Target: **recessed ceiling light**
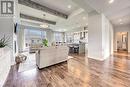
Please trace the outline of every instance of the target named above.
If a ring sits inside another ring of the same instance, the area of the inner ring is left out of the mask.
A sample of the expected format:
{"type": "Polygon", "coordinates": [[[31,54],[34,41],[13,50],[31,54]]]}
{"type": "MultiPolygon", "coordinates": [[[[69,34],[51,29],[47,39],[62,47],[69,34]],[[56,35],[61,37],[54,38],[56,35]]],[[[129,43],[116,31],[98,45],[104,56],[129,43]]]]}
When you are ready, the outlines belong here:
{"type": "Polygon", "coordinates": [[[73,7],[70,5],[67,6],[69,9],[73,7]]]}
{"type": "Polygon", "coordinates": [[[50,27],[46,24],[39,25],[43,28],[47,28],[50,27]]]}
{"type": "Polygon", "coordinates": [[[66,29],[63,29],[63,31],[66,31],[66,29]]]}
{"type": "Polygon", "coordinates": [[[46,14],[43,14],[43,16],[46,16],[46,14]]]}
{"type": "Polygon", "coordinates": [[[87,19],[85,18],[87,17],[83,17],[83,20],[87,19]]]}
{"type": "Polygon", "coordinates": [[[121,22],[123,20],[121,19],[118,21],[121,22]]]}
{"type": "Polygon", "coordinates": [[[109,0],[109,4],[113,3],[115,1],[113,0],[109,0]]]}

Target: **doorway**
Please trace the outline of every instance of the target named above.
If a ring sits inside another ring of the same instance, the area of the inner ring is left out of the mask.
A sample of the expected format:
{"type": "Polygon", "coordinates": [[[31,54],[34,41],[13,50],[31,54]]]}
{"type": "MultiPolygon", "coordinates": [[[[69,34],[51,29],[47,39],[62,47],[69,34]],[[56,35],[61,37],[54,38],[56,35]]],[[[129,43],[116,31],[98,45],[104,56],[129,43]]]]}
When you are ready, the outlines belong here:
{"type": "Polygon", "coordinates": [[[117,51],[120,52],[128,52],[128,32],[118,32],[117,35],[117,51]]]}

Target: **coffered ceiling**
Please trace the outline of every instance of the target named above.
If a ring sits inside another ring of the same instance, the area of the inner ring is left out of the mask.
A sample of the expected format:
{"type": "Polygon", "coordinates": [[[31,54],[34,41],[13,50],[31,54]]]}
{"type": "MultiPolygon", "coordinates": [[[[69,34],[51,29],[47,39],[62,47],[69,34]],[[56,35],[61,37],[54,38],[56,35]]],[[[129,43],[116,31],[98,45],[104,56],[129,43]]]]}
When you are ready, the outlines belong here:
{"type": "MultiPolygon", "coordinates": [[[[65,18],[60,17],[56,15],[51,14],[45,11],[29,7],[30,6],[27,6],[19,4],[20,12],[26,15],[43,19],[50,21],[56,22],[56,25],[48,24],[49,25],[48,29],[49,28],[55,31],[67,31],[71,29],[79,28],[87,26],[88,22],[88,13],[94,10],[100,13],[106,14],[104,15],[111,21],[114,26],[119,26],[123,25],[130,24],[130,0],[95,0],[30,0],[28,1],[32,1],[41,5],[49,8],[58,12],[62,14],[67,15],[67,19],[65,18]],[[108,3],[111,1],[113,3],[108,3]]],[[[44,23],[35,21],[34,20],[32,21],[25,19],[23,19],[21,18],[23,24],[29,24],[30,21],[30,24],[37,24],[34,26],[38,26],[38,28],[41,24],[45,24],[44,23]],[[27,23],[26,22],[27,20],[27,23]],[[35,22],[37,23],[34,23],[35,22]]]]}
{"type": "Polygon", "coordinates": [[[79,8],[77,5],[70,0],[31,0],[33,1],[40,4],[44,6],[46,6],[53,9],[66,14],[69,15],[74,11],[79,8]],[[68,7],[69,6],[72,8],[70,10],[68,7]],[[70,6],[70,5],[71,5],[72,6],[70,6]]]}
{"type": "MultiPolygon", "coordinates": [[[[68,15],[68,18],[66,19],[60,17],[52,14],[50,14],[46,12],[33,8],[30,7],[25,5],[19,4],[20,12],[21,13],[29,16],[36,17],[42,19],[49,20],[47,21],[52,21],[56,22],[56,25],[48,24],[50,29],[54,30],[55,31],[67,31],[72,29],[79,28],[87,26],[88,21],[87,14],[85,11],[76,4],[70,0],[30,0],[37,3],[43,6],[45,6],[56,11],[63,13],[66,15],[68,15]]],[[[29,24],[30,21],[30,25],[39,26],[45,23],[40,22],[38,23],[34,23],[34,21],[35,20],[31,21],[26,19],[26,20],[22,18],[21,17],[22,22],[20,23],[25,24],[29,24]],[[32,21],[33,23],[31,23],[32,21]],[[35,24],[37,25],[34,25],[35,24]]]]}
{"type": "MultiPolygon", "coordinates": [[[[130,24],[130,0],[82,0],[82,3],[86,3],[86,5],[88,5],[92,7],[94,9],[100,13],[106,14],[104,15],[107,16],[111,22],[112,22],[114,26],[118,26],[123,25],[130,24]]],[[[80,1],[78,0],[73,0],[74,2],[76,1],[80,1]]]]}

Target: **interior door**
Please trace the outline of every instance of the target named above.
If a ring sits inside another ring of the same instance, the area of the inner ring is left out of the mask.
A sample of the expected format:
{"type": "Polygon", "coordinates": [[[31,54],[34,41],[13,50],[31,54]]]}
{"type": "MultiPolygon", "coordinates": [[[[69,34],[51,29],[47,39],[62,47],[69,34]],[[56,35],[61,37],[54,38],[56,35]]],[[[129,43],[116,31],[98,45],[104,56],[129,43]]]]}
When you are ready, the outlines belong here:
{"type": "Polygon", "coordinates": [[[120,51],[128,51],[128,32],[121,32],[117,34],[117,50],[120,51]]]}

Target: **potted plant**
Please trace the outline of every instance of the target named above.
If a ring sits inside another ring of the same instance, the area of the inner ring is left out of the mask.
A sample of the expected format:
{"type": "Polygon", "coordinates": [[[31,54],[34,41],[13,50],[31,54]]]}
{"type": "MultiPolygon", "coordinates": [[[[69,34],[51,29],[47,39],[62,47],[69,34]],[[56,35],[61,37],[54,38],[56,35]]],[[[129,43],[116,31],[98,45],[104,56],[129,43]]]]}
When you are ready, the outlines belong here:
{"type": "Polygon", "coordinates": [[[48,40],[47,39],[43,39],[43,41],[42,42],[45,47],[48,47],[48,40]]]}
{"type": "Polygon", "coordinates": [[[0,40],[0,56],[4,55],[3,54],[4,49],[6,46],[10,46],[8,45],[9,43],[8,44],[9,41],[9,37],[5,37],[5,34],[0,40]]]}

